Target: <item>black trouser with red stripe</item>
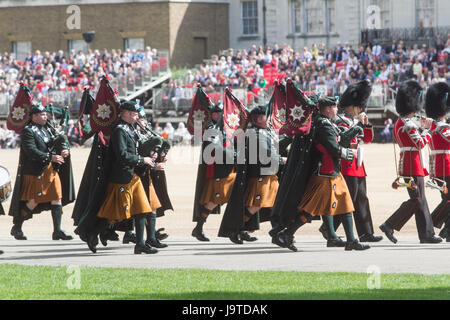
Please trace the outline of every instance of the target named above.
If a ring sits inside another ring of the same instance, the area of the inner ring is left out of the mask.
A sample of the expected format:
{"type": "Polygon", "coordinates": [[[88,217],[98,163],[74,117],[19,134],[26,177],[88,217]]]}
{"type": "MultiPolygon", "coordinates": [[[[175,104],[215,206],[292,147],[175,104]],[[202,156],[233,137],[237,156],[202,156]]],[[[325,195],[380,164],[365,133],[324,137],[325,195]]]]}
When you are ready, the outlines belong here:
{"type": "MultiPolygon", "coordinates": [[[[355,208],[353,215],[358,236],[360,238],[365,235],[370,235],[374,234],[374,230],[370,211],[369,200],[367,196],[366,181],[366,177],[359,177],[343,175],[350,193],[351,198],[355,208]]],[[[341,223],[340,215],[333,216],[335,231],[341,223]]]]}
{"type": "MultiPolygon", "coordinates": [[[[433,237],[434,233],[433,224],[425,195],[425,190],[424,177],[420,176],[412,176],[417,185],[417,189],[413,189],[407,188],[410,199],[402,203],[400,207],[394,213],[385,223],[388,226],[397,231],[400,231],[401,229],[413,215],[415,215],[416,225],[418,231],[418,235],[420,240],[433,237]]],[[[405,179],[407,183],[409,179],[405,179]]]]}
{"type": "MultiPolygon", "coordinates": [[[[441,229],[443,224],[445,223],[445,228],[448,230],[450,227],[450,193],[445,194],[441,192],[441,196],[442,200],[439,205],[435,208],[431,215],[434,227],[441,229]]],[[[437,177],[440,179],[445,181],[447,185],[447,187],[450,187],[450,177],[437,177]]]]}

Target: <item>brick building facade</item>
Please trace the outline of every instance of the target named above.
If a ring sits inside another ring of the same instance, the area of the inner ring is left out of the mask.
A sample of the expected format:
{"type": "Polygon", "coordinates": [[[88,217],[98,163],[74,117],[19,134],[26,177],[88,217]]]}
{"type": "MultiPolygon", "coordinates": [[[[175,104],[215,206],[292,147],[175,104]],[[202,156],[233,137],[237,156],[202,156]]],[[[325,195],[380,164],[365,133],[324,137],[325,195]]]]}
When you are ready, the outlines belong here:
{"type": "Polygon", "coordinates": [[[74,43],[84,44],[83,32],[95,31],[95,40],[89,44],[91,49],[126,49],[129,40],[137,41],[140,45],[169,51],[172,66],[192,66],[222,49],[229,48],[229,1],[217,0],[205,0],[201,1],[189,0],[184,1],[178,0],[159,1],[153,0],[123,1],[115,0],[110,1],[100,0],[85,1],[77,0],[5,0],[0,2],[0,52],[13,52],[18,45],[26,45],[31,52],[37,50],[46,51],[69,50],[74,43]],[[79,8],[79,28],[73,29],[73,14],[77,13],[69,9],[72,4],[79,8]]]}

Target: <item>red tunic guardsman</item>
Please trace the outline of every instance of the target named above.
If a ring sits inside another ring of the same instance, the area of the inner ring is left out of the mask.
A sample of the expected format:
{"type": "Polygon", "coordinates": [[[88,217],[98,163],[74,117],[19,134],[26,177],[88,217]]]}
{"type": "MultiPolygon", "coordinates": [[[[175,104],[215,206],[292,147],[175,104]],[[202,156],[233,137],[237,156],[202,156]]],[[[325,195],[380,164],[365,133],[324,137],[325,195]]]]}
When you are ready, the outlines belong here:
{"type": "MultiPolygon", "coordinates": [[[[353,214],[358,235],[361,242],[376,242],[381,241],[383,237],[374,235],[374,231],[366,185],[366,173],[363,160],[363,151],[360,142],[369,143],[373,141],[373,128],[369,121],[367,116],[364,111],[371,93],[372,89],[369,82],[364,80],[350,85],[342,96],[339,102],[339,106],[341,112],[336,119],[336,124],[341,130],[346,131],[356,126],[363,128],[363,135],[355,137],[350,143],[350,148],[355,150],[355,158],[351,161],[341,160],[341,171],[350,193],[355,209],[353,214]]],[[[333,216],[335,231],[341,223],[341,216],[333,216]]],[[[327,233],[325,223],[319,229],[327,239],[327,233]]]]}
{"type": "MultiPolygon", "coordinates": [[[[431,129],[432,133],[430,144],[430,177],[445,181],[447,187],[450,186],[450,126],[446,121],[446,113],[448,112],[450,104],[449,96],[450,88],[447,83],[442,82],[431,85],[428,90],[426,96],[425,110],[428,117],[434,119],[431,129]]],[[[432,213],[431,215],[434,227],[442,229],[439,235],[450,243],[449,230],[450,232],[450,195],[446,188],[442,188],[441,193],[442,200],[432,213]],[[441,227],[445,223],[444,229],[441,227]]],[[[439,182],[437,182],[439,186],[443,185],[439,182]]]]}
{"type": "Polygon", "coordinates": [[[423,89],[415,80],[409,80],[400,84],[397,95],[396,102],[396,109],[400,116],[394,126],[394,137],[400,147],[399,175],[407,177],[404,180],[409,183],[412,179],[415,184],[407,189],[409,195],[409,199],[401,204],[402,205],[379,227],[394,244],[397,240],[393,234],[393,230],[399,231],[413,215],[415,215],[418,234],[421,243],[438,243],[442,241],[439,237],[435,237],[431,218],[425,194],[425,189],[424,176],[429,174],[423,167],[421,151],[431,139],[431,134],[429,130],[431,127],[432,119],[421,119],[421,127],[415,124],[412,119],[415,115],[421,109],[420,105],[423,89]]]}

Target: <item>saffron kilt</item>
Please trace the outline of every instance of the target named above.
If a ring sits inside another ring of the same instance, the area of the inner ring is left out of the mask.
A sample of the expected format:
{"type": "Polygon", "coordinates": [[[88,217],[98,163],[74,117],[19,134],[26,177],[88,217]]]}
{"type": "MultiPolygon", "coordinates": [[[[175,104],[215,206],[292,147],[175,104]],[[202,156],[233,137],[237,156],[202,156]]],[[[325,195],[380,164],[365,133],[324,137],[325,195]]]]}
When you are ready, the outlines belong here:
{"type": "Polygon", "coordinates": [[[51,162],[40,176],[28,175],[23,175],[21,189],[21,201],[26,201],[34,199],[36,203],[47,203],[53,201],[58,200],[62,198],[62,190],[61,181],[59,175],[53,168],[53,167],[51,162]]]}
{"type": "Polygon", "coordinates": [[[127,184],[108,183],[106,193],[107,195],[97,215],[99,218],[103,218],[108,220],[110,224],[120,222],[131,218],[136,215],[146,213],[151,213],[152,209],[139,176],[134,174],[130,182],[127,184]]]}
{"type": "Polygon", "coordinates": [[[278,189],[279,185],[277,175],[272,175],[268,176],[254,177],[248,179],[244,195],[245,203],[245,207],[256,207],[269,208],[273,207],[278,189]]]}
{"type": "Polygon", "coordinates": [[[354,211],[353,203],[346,183],[341,173],[335,177],[331,177],[312,175],[307,183],[307,187],[300,203],[296,208],[300,212],[304,211],[314,216],[321,215],[331,216],[350,213],[354,211]]]}
{"type": "Polygon", "coordinates": [[[227,202],[231,194],[236,176],[236,172],[234,168],[231,172],[227,177],[223,178],[207,178],[203,187],[202,194],[199,203],[201,205],[205,205],[210,202],[211,202],[217,205],[221,205],[227,202]]]}

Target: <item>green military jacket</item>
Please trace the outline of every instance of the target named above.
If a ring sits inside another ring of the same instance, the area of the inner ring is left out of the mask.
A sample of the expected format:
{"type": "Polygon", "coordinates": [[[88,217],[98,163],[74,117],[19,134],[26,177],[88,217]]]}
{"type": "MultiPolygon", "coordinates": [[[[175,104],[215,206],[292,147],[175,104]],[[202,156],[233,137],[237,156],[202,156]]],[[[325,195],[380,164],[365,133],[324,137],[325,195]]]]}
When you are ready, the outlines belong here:
{"type": "Polygon", "coordinates": [[[22,162],[22,173],[26,175],[40,176],[51,161],[52,154],[51,151],[51,133],[48,128],[31,122],[25,126],[21,134],[21,150],[25,156],[26,161],[22,162]]]}
{"type": "Polygon", "coordinates": [[[362,132],[361,128],[357,126],[345,131],[341,131],[333,121],[327,117],[319,113],[315,115],[314,123],[316,127],[314,141],[315,150],[313,156],[313,169],[315,174],[323,176],[328,176],[333,177],[338,175],[341,171],[341,159],[345,160],[349,160],[353,159],[351,152],[348,148],[351,140],[357,135],[362,132]]]}
{"type": "Polygon", "coordinates": [[[269,129],[260,128],[256,126],[249,126],[246,131],[246,160],[248,173],[248,177],[257,177],[274,175],[278,173],[279,167],[282,163],[282,159],[277,148],[279,141],[275,133],[269,129]]]}
{"type": "Polygon", "coordinates": [[[111,174],[108,182],[122,184],[128,184],[132,179],[136,166],[144,166],[144,158],[138,155],[138,137],[133,127],[129,124],[122,120],[120,120],[114,128],[111,135],[109,153],[109,161],[111,161],[111,174]]]}
{"type": "MultiPolygon", "coordinates": [[[[223,148],[223,145],[219,146],[222,150],[222,163],[214,163],[214,178],[225,178],[230,174],[234,167],[234,158],[235,158],[234,151],[230,148],[223,148]],[[228,163],[232,161],[233,163],[228,163]]],[[[212,143],[218,143],[215,140],[216,136],[210,136],[207,140],[202,142],[202,153],[201,157],[202,164],[206,165],[203,153],[206,147],[212,143]]],[[[211,119],[205,126],[205,130],[220,130],[215,128],[215,124],[211,119]]],[[[222,132],[223,138],[223,143],[225,140],[225,134],[226,133],[222,132]]],[[[215,156],[215,152],[213,152],[212,156],[215,156]]]]}

